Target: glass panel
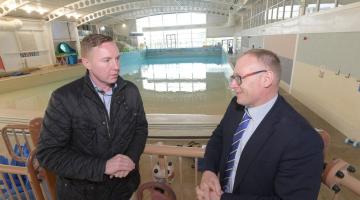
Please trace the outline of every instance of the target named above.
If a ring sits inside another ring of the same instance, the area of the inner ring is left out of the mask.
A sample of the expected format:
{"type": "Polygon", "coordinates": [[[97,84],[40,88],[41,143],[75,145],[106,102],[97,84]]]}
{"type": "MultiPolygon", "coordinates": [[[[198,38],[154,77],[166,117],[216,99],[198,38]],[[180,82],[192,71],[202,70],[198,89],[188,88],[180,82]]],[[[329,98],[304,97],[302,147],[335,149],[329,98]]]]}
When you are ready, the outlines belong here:
{"type": "Polygon", "coordinates": [[[163,15],[163,26],[172,26],[176,25],[177,21],[176,20],[176,14],[165,14],[167,15],[163,15]]]}
{"type": "Polygon", "coordinates": [[[204,45],[205,45],[206,37],[206,29],[192,29],[192,47],[200,47],[204,45]]]}
{"type": "Polygon", "coordinates": [[[161,26],[163,25],[162,20],[162,15],[157,15],[153,16],[150,16],[150,26],[153,27],[161,26]]]}
{"type": "Polygon", "coordinates": [[[206,24],[206,14],[204,13],[193,13],[191,14],[192,18],[192,24],[206,24]]]}
{"type": "Polygon", "coordinates": [[[284,11],[284,7],[281,3],[281,5],[279,5],[278,10],[278,20],[283,20],[284,11]]]}
{"type": "Polygon", "coordinates": [[[317,11],[316,8],[317,0],[306,0],[306,7],[305,14],[308,14],[313,13],[317,11]]]}
{"type": "Polygon", "coordinates": [[[191,13],[178,13],[177,16],[177,25],[186,25],[191,23],[191,13]]]}
{"type": "Polygon", "coordinates": [[[335,8],[335,4],[334,0],[320,0],[320,5],[319,10],[327,10],[333,8],[335,8]]]}
{"type": "Polygon", "coordinates": [[[151,32],[151,48],[163,48],[163,43],[164,45],[163,38],[163,32],[161,31],[153,31],[155,32],[151,32]]]}
{"type": "Polygon", "coordinates": [[[151,33],[149,32],[145,32],[144,35],[144,42],[145,48],[152,48],[151,43],[151,33]]]}
{"type": "Polygon", "coordinates": [[[262,12],[260,16],[260,21],[261,19],[260,25],[264,25],[265,23],[265,12],[262,12]]]}
{"type": "Polygon", "coordinates": [[[272,10],[272,20],[271,18],[272,22],[274,22],[276,21],[277,13],[277,7],[273,7],[272,10]]]}
{"type": "Polygon", "coordinates": [[[294,0],[293,3],[294,1],[293,6],[292,17],[296,17],[300,16],[300,0],[294,0]]]}
{"type": "Polygon", "coordinates": [[[143,17],[145,18],[141,18],[136,20],[137,28],[137,32],[142,32],[142,28],[145,27],[149,27],[149,17],[143,17]]]}
{"type": "Polygon", "coordinates": [[[291,17],[291,0],[286,0],[285,3],[285,8],[284,19],[292,18],[291,17]]]}
{"type": "Polygon", "coordinates": [[[178,47],[180,48],[191,47],[191,30],[189,29],[187,30],[178,30],[178,47]]]}

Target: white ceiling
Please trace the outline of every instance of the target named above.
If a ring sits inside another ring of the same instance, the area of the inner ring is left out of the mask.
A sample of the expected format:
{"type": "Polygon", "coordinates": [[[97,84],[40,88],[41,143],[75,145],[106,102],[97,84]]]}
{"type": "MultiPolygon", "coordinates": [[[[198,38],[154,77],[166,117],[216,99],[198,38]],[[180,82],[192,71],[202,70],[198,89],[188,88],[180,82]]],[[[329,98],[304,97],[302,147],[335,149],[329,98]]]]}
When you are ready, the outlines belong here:
{"type": "Polygon", "coordinates": [[[78,25],[86,23],[93,23],[114,24],[129,19],[134,19],[146,16],[159,14],[179,12],[204,12],[227,16],[231,7],[238,11],[242,6],[243,0],[78,0],[0,0],[0,17],[4,16],[39,19],[43,19],[48,21],[57,20],[62,20],[77,21],[78,25]],[[21,9],[28,6],[37,8],[39,6],[48,10],[47,12],[42,14],[35,12],[28,13],[21,9]],[[75,14],[75,13],[79,14],[79,18],[77,19],[73,17],[68,18],[63,14],[75,14]]]}

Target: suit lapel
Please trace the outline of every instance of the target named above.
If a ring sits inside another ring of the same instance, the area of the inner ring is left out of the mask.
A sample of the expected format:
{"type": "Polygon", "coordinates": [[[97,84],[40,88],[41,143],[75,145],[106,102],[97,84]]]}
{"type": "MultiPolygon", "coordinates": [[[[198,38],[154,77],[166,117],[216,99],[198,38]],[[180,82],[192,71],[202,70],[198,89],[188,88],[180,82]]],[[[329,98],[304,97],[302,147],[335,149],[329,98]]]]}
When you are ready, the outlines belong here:
{"type": "Polygon", "coordinates": [[[227,135],[228,139],[225,139],[225,150],[227,157],[229,154],[229,152],[231,148],[233,140],[233,136],[238,126],[241,121],[242,117],[244,114],[244,110],[243,110],[239,112],[238,111],[235,117],[234,115],[234,119],[229,125],[230,128],[226,130],[230,130],[227,133],[227,135]]]}
{"type": "Polygon", "coordinates": [[[244,113],[244,107],[234,102],[234,111],[229,118],[230,120],[224,125],[226,128],[224,132],[224,139],[223,137],[224,145],[224,151],[223,155],[224,155],[221,162],[222,164],[220,167],[220,177],[223,177],[225,164],[227,161],[232,144],[233,136],[236,130],[236,129],[241,121],[242,117],[244,113]]]}
{"type": "Polygon", "coordinates": [[[234,190],[241,182],[248,169],[251,165],[254,160],[257,156],[259,152],[267,141],[272,135],[274,131],[275,124],[277,123],[280,118],[278,116],[280,112],[281,102],[281,98],[280,95],[274,105],[267,114],[257,128],[245,146],[243,150],[239,161],[235,178],[234,186],[234,190]]]}

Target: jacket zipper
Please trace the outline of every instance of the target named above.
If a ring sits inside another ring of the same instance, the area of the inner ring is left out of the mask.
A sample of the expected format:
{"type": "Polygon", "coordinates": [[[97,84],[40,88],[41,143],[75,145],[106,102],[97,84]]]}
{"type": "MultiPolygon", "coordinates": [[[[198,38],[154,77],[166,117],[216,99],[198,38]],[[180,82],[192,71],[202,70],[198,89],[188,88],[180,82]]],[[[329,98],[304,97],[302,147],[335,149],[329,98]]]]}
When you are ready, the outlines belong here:
{"type": "Polygon", "coordinates": [[[106,111],[105,114],[105,118],[107,130],[109,138],[111,138],[111,136],[109,128],[108,117],[106,111]]]}
{"type": "MultiPolygon", "coordinates": [[[[109,126],[109,121],[107,111],[105,106],[103,102],[102,104],[105,111],[104,112],[105,116],[105,120],[108,134],[109,138],[111,138],[111,136],[109,126]]],[[[94,91],[94,90],[88,83],[88,85],[93,92],[98,96],[96,91],[94,91]]],[[[119,90],[123,90],[122,89],[126,84],[126,82],[124,86],[123,84],[119,89],[119,90]]],[[[92,99],[91,97],[90,99],[92,99]]],[[[110,111],[111,113],[111,110],[110,111]]]]}

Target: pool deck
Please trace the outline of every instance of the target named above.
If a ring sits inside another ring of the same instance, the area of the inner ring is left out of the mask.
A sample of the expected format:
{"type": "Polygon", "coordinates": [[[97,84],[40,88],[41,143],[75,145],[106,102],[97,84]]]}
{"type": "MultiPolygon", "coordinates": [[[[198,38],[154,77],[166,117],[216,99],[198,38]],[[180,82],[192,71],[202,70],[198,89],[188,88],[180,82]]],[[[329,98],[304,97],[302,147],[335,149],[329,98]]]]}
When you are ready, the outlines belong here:
{"type": "Polygon", "coordinates": [[[39,70],[34,71],[29,74],[18,76],[13,76],[0,78],[0,93],[4,93],[13,91],[18,90],[30,88],[38,86],[45,84],[79,76],[85,72],[85,68],[81,65],[64,65],[60,66],[50,66],[42,68],[39,70]]]}

